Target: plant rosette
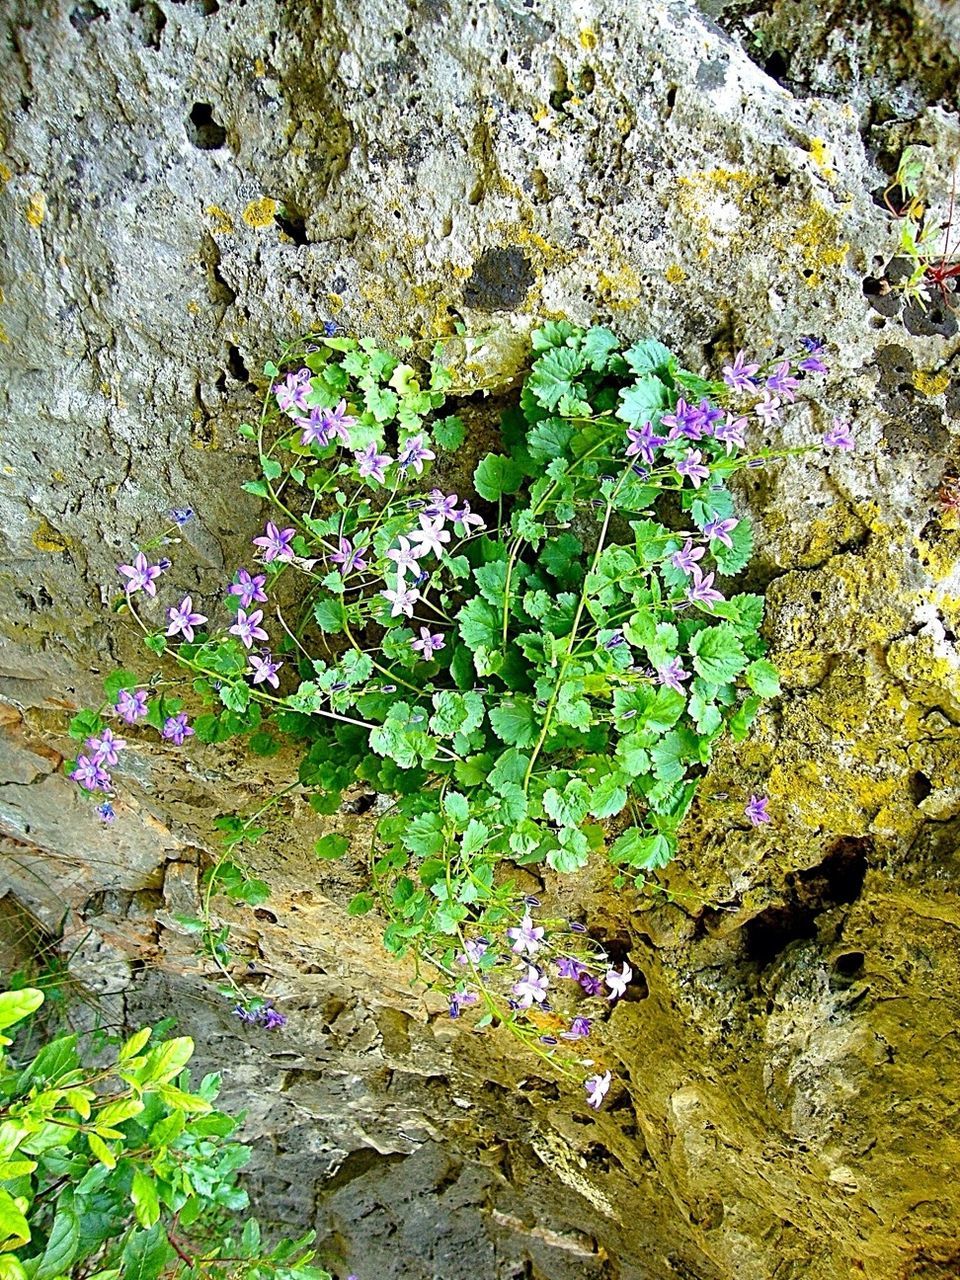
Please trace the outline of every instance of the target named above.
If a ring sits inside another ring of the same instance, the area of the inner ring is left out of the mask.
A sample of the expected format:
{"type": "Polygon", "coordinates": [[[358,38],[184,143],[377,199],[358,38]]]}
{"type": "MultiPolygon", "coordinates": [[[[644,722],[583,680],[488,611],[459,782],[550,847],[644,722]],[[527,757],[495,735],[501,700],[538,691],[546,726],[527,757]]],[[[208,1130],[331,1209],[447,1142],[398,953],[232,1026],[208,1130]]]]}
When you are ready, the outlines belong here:
{"type": "MultiPolygon", "coordinates": [[[[721,735],[742,739],[779,682],[760,635],[764,600],[731,585],[753,552],[751,520],[737,509],[728,483],[740,470],[764,467],[787,455],[855,446],[848,426],[838,419],[817,443],[776,451],[750,439],[776,425],[812,377],[826,372],[822,342],[804,338],[797,352],[761,366],[740,352],[715,381],[684,370],[666,347],[651,339],[625,346],[611,330],[550,321],[532,335],[534,357],[517,405],[502,414],[501,448],[478,459],[469,496],[450,490],[469,442],[462,418],[444,411],[454,386],[440,343],[421,361],[406,341],[395,356],[367,339],[313,333],[265,367],[269,383],[259,423],[239,430],[256,443],[261,475],[242,486],[274,507],[254,546],[257,560],[238,569],[219,602],[174,598],[157,626],[158,587],[171,562],[147,555],[171,540],[187,512],[171,512],[172,526],[120,568],[125,589],[120,605],[140,624],[151,652],[169,654],[189,673],[202,713],[190,719],[159,677],[145,683],[126,671],[109,678],[104,707],[78,715],[71,730],[85,747],[66,769],[83,789],[101,794],[100,817],[114,820],[112,775],[125,745],[110,726],[146,723],[175,747],[246,735],[253,753],[272,754],[285,739],[301,753],[295,788],[319,814],[337,814],[345,791],[358,784],[386,796],[372,831],[369,886],[348,905],[353,916],[378,909],[388,920],[383,941],[394,955],[414,954],[420,975],[448,999],[450,1014],[502,1025],[566,1073],[584,1075],[583,1040],[628,988],[630,966],[615,967],[580,921],[542,917],[519,880],[580,871],[595,856],[640,883],[676,855],[679,830],[721,735]]],[[[228,932],[210,913],[214,891],[255,904],[269,890],[243,872],[236,850],[263,832],[258,822],[275,797],[255,815],[219,819],[226,851],[206,874],[203,914],[191,922],[243,1017],[252,1011],[231,974],[228,932]]],[[[766,797],[750,794],[742,813],[755,826],[770,822],[766,797]]],[[[336,831],[317,840],[319,858],[336,858],[351,842],[336,831]]],[[[611,1080],[603,1069],[585,1080],[589,1105],[599,1106],[611,1080]]]]}

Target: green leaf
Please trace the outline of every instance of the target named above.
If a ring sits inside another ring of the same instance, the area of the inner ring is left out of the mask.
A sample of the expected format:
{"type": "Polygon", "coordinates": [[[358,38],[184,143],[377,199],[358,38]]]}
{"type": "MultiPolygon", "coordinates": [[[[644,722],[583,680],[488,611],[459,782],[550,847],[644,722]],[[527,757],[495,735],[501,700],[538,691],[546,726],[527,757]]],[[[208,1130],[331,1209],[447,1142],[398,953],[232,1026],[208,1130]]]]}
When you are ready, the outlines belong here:
{"type": "Polygon", "coordinates": [[[352,917],[360,916],[368,913],[373,909],[374,901],[371,895],[365,891],[357,894],[353,897],[348,905],[347,910],[348,915],[352,917]]]}
{"type": "Polygon", "coordinates": [[[469,818],[470,808],[467,798],[459,792],[449,791],[444,795],[443,804],[444,811],[454,823],[461,827],[465,826],[469,818]]]}
{"type": "Polygon", "coordinates": [[[496,501],[503,495],[516,493],[522,482],[524,474],[522,466],[514,460],[502,455],[488,453],[477,466],[474,473],[474,487],[481,497],[489,501],[496,501]]]}
{"type": "Polygon", "coordinates": [[[761,697],[766,698],[773,697],[780,693],[780,684],[779,675],[775,666],[769,660],[760,658],[750,663],[747,667],[744,674],[745,679],[750,688],[761,697]]]}
{"type": "Polygon", "coordinates": [[[620,395],[621,403],[616,412],[617,416],[631,426],[638,426],[652,419],[666,408],[668,402],[667,389],[654,374],[645,374],[639,378],[635,384],[621,391],[620,395]]]}
{"type": "Polygon", "coordinates": [[[549,409],[555,409],[563,395],[573,395],[575,378],[584,370],[584,359],[578,351],[567,347],[558,347],[547,352],[536,361],[528,378],[526,385],[540,404],[549,409]]]}
{"type": "MultiPolygon", "coordinates": [[[[27,987],[17,991],[7,991],[0,993],[0,1030],[6,1029],[32,1014],[41,1006],[44,1000],[44,993],[36,988],[27,987]]],[[[11,1043],[6,1037],[0,1037],[2,1043],[11,1043]]]]}
{"type": "Polygon", "coordinates": [[[165,1231],[160,1223],[156,1223],[148,1230],[135,1231],[128,1241],[123,1251],[123,1280],[157,1280],[165,1268],[168,1258],[173,1258],[173,1251],[168,1242],[165,1231]]]}
{"type": "Polygon", "coordinates": [[[275,460],[265,455],[261,455],[260,460],[263,473],[267,480],[273,480],[279,478],[283,471],[281,464],[275,460]]]}
{"type": "Polygon", "coordinates": [[[318,839],[314,846],[314,853],[322,859],[329,860],[336,859],[344,855],[350,849],[351,841],[348,836],[338,833],[330,833],[318,839]]]}
{"type": "Polygon", "coordinates": [[[345,615],[342,601],[334,597],[322,597],[315,602],[313,609],[314,620],[323,632],[330,634],[338,633],[344,629],[345,615]]]}
{"type": "Polygon", "coordinates": [[[144,1228],[150,1228],[158,1221],[160,1212],[159,1201],[155,1181],[144,1173],[141,1169],[137,1168],[134,1172],[130,1192],[139,1225],[144,1228]]]}
{"type": "Polygon", "coordinates": [[[30,1241],[31,1231],[27,1220],[9,1192],[0,1187],[0,1249],[5,1250],[16,1248],[30,1241]]]}
{"type": "Polygon", "coordinates": [[[612,862],[625,864],[638,869],[654,869],[667,865],[675,851],[673,842],[663,833],[647,834],[641,828],[633,827],[624,832],[611,846],[609,855],[612,862]]]}
{"type": "Polygon", "coordinates": [[[263,480],[253,480],[242,483],[241,488],[245,491],[261,498],[267,498],[269,495],[269,488],[267,482],[263,480]]]}
{"type": "Polygon", "coordinates": [[[549,817],[561,826],[568,827],[577,826],[588,814],[590,803],[590,791],[585,782],[576,779],[568,783],[562,794],[556,788],[548,788],[543,797],[543,806],[549,817]]]}
{"type": "Polygon", "coordinates": [[[478,852],[483,849],[489,838],[489,827],[475,819],[470,819],[461,841],[461,848],[464,855],[470,855],[478,852]]]}
{"type": "Polygon", "coordinates": [[[750,728],[757,715],[762,704],[761,696],[752,696],[744,699],[742,704],[729,720],[729,726],[732,737],[738,741],[744,740],[747,736],[750,728]]]}
{"type": "Polygon", "coordinates": [[[729,576],[740,572],[752,558],[754,541],[752,525],[749,519],[741,518],[730,534],[732,545],[730,549],[715,539],[710,540],[710,552],[714,556],[720,573],[729,576]]]}
{"type": "Polygon", "coordinates": [[[115,1169],[117,1162],[117,1157],[102,1139],[94,1133],[88,1132],[86,1136],[89,1147],[94,1156],[108,1169],[115,1169]]]}
{"type": "Polygon", "coordinates": [[[624,359],[633,371],[640,375],[655,373],[665,373],[669,371],[673,357],[669,349],[657,340],[646,339],[638,342],[624,352],[624,359]]]}
{"type": "Polygon", "coordinates": [[[477,596],[467,602],[457,615],[460,633],[465,644],[474,651],[480,648],[491,650],[497,649],[500,645],[502,620],[498,612],[486,601],[477,596]]]}
{"type": "Polygon", "coordinates": [[[521,747],[533,745],[539,735],[539,723],[531,698],[521,695],[507,697],[498,707],[489,709],[488,716],[492,727],[499,739],[507,745],[521,747]]]}
{"type": "Polygon", "coordinates": [[[748,665],[740,639],[735,628],[727,621],[700,631],[692,639],[689,646],[696,672],[709,683],[720,685],[732,680],[748,665]]]}
{"type": "Polygon", "coordinates": [[[619,339],[610,329],[596,326],[590,328],[585,334],[581,348],[583,355],[591,369],[596,372],[602,372],[606,369],[610,356],[619,346],[619,339]]]}
{"type": "Polygon", "coordinates": [[[596,818],[601,819],[613,816],[623,809],[627,801],[627,780],[620,772],[611,772],[601,779],[591,791],[589,812],[596,818]]]}
{"type": "Polygon", "coordinates": [[[533,462],[549,462],[564,455],[567,447],[574,434],[573,428],[561,418],[547,418],[531,428],[527,436],[527,448],[533,462]]]}
{"type": "Polygon", "coordinates": [[[99,734],[106,724],[103,720],[94,710],[85,709],[71,719],[68,730],[69,736],[74,739],[81,740],[99,734]]]}
{"type": "Polygon", "coordinates": [[[106,699],[112,703],[116,702],[119,692],[124,689],[131,690],[135,689],[140,682],[135,672],[122,669],[111,674],[104,682],[104,691],[106,699]]]}
{"type": "Polygon", "coordinates": [[[140,1084],[157,1083],[165,1083],[173,1079],[184,1068],[194,1052],[194,1041],[189,1037],[178,1037],[163,1043],[152,1050],[140,1076],[140,1084]]]}
{"type": "Polygon", "coordinates": [[[433,422],[431,429],[434,440],[439,447],[446,451],[455,451],[461,447],[466,437],[466,431],[463,421],[457,416],[450,416],[433,422]]]}
{"type": "Polygon", "coordinates": [[[533,350],[537,352],[543,352],[555,347],[564,347],[569,339],[579,337],[582,332],[577,326],[566,320],[552,321],[545,321],[543,326],[533,331],[531,337],[533,350]]]}

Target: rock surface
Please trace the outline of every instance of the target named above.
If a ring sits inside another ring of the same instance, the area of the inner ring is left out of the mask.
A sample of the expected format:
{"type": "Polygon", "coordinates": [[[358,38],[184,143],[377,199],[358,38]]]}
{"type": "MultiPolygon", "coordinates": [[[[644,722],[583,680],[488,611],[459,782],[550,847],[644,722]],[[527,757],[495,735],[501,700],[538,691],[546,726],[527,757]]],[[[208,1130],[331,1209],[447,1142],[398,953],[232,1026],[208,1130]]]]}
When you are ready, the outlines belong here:
{"type": "Polygon", "coordinates": [[[6,0],[0,133],[2,495],[0,811],[9,920],[25,908],[105,1002],[134,1020],[175,1012],[250,1116],[257,1182],[268,1217],[316,1226],[332,1270],[397,1279],[887,1280],[960,1274],[960,1140],[956,1137],[960,788],[960,534],[941,487],[959,470],[960,346],[956,314],[873,291],[897,250],[882,196],[905,144],[924,144],[929,185],[943,217],[959,150],[957,15],[944,3],[758,4],[506,0],[274,4],[267,0],[6,0]],[[214,816],[270,794],[263,770],[221,748],[133,754],[119,823],[105,832],[59,771],[66,719],[117,662],[138,660],[130,627],[109,615],[117,562],[175,504],[197,509],[177,554],[177,584],[208,600],[244,554],[262,514],[238,486],[251,467],[235,426],[254,410],[263,360],[297,331],[332,317],[350,331],[435,337],[466,323],[461,381],[505,392],[522,366],[529,328],[552,315],[660,336],[693,367],[715,368],[741,344],[765,354],[812,331],[831,342],[832,378],[790,418],[791,439],[807,439],[839,413],[857,424],[857,453],[753,474],[740,490],[761,534],[750,585],[767,591],[769,637],[786,689],[748,741],[713,766],[663,894],[616,893],[600,875],[548,888],[624,951],[644,978],[601,1031],[617,1080],[609,1108],[595,1117],[503,1040],[453,1026],[343,909],[363,878],[362,857],[332,869],[305,856],[316,818],[292,800],[258,867],[276,892],[239,926],[291,1018],[284,1036],[257,1042],[210,994],[175,916],[189,909],[214,816]],[[743,831],[742,802],[753,791],[768,791],[777,821],[762,834],[743,831]]]}

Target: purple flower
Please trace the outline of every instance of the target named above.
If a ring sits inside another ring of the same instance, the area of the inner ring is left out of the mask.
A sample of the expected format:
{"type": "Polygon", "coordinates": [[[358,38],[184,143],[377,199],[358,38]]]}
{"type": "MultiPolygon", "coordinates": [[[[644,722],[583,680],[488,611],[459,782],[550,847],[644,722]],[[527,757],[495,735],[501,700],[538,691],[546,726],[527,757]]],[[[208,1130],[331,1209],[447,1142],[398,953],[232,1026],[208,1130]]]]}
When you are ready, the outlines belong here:
{"type": "Polygon", "coordinates": [[[258,1011],[248,1009],[244,1006],[238,1003],[233,1010],[234,1015],[238,1017],[242,1022],[248,1025],[255,1025],[258,1021],[258,1011]]]}
{"type": "Polygon", "coordinates": [[[835,416],[831,427],[823,436],[823,444],[826,449],[838,449],[842,451],[852,451],[855,447],[855,441],[849,423],[844,422],[841,418],[835,416]]]}
{"type": "Polygon", "coordinates": [[[724,599],[722,593],[713,588],[714,573],[703,576],[699,569],[695,568],[693,572],[693,584],[688,588],[687,599],[694,603],[705,605],[711,605],[724,599]]]}
{"type": "Polygon", "coordinates": [[[573,1039],[584,1038],[590,1034],[592,1024],[590,1019],[582,1016],[577,1016],[572,1019],[569,1030],[561,1034],[564,1039],[573,1039]]]}
{"type": "Polygon", "coordinates": [[[239,568],[236,575],[237,581],[229,587],[228,594],[239,596],[241,606],[246,610],[255,602],[266,602],[267,596],[263,589],[266,579],[264,573],[251,576],[245,568],[239,568]]]}
{"type": "Polygon", "coordinates": [[[607,650],[611,651],[623,645],[625,640],[621,630],[617,629],[613,633],[604,643],[603,647],[607,650]]]}
{"type": "Polygon", "coordinates": [[[315,407],[310,410],[308,418],[296,418],[296,424],[303,428],[301,442],[305,446],[315,443],[321,447],[325,447],[338,437],[344,445],[349,444],[348,427],[354,425],[356,420],[346,413],[346,401],[342,399],[334,409],[315,407]]]}
{"type": "Polygon", "coordinates": [[[587,1092],[587,1104],[598,1111],[609,1089],[612,1077],[608,1070],[604,1075],[595,1075],[586,1079],[584,1085],[587,1092]]]}
{"type": "Polygon", "coordinates": [[[391,604],[391,617],[403,616],[412,617],[414,605],[420,599],[419,592],[415,589],[406,587],[402,577],[398,577],[396,590],[385,590],[379,594],[391,604]]]}
{"type": "Polygon", "coordinates": [[[148,714],[147,694],[145,690],[131,691],[124,689],[119,692],[117,701],[113,709],[125,722],[131,725],[143,718],[148,714]]]}
{"type": "Polygon", "coordinates": [[[464,942],[464,951],[457,956],[457,962],[462,965],[472,963],[477,965],[490,946],[484,938],[474,940],[469,939],[464,942]]]}
{"type": "Polygon", "coordinates": [[[662,415],[660,424],[670,427],[668,439],[673,440],[681,437],[685,437],[696,440],[700,438],[700,430],[696,420],[696,409],[689,405],[682,396],[678,401],[672,413],[662,415]]]}
{"type": "Polygon", "coordinates": [[[744,809],[745,815],[754,827],[771,822],[771,818],[766,809],[770,800],[766,797],[752,795],[744,809]]]}
{"type": "Polygon", "coordinates": [[[253,539],[253,544],[263,547],[263,561],[270,562],[277,559],[290,562],[295,556],[291,545],[295,532],[293,528],[281,530],[272,522],[267,521],[264,535],[253,539]]]}
{"type": "Polygon", "coordinates": [[[580,975],[584,971],[581,963],[570,957],[563,956],[556,959],[558,973],[559,977],[567,979],[578,980],[580,975]]]}
{"type": "Polygon", "coordinates": [[[657,668],[657,683],[681,694],[686,694],[682,682],[691,678],[689,673],[685,672],[680,658],[676,657],[667,664],[657,668]]]}
{"type": "Polygon", "coordinates": [[[126,747],[126,741],[115,736],[109,728],[104,728],[99,737],[90,737],[84,742],[94,764],[114,766],[119,763],[119,752],[126,747]]]}
{"type": "Polygon", "coordinates": [[[634,975],[630,965],[624,962],[620,973],[612,967],[607,970],[604,981],[611,994],[607,999],[614,1000],[618,999],[624,995],[628,984],[634,975]]]}
{"type": "Polygon", "coordinates": [[[340,572],[343,577],[354,571],[360,571],[367,568],[367,563],[364,557],[367,550],[366,545],[354,547],[350,540],[340,537],[338,545],[338,551],[330,553],[329,558],[331,562],[340,566],[340,572]]]}
{"type": "Polygon", "coordinates": [[[386,551],[387,558],[394,561],[399,581],[404,580],[408,572],[418,578],[422,570],[418,562],[419,558],[426,553],[426,548],[413,546],[408,537],[398,536],[399,547],[386,551]]]}
{"type": "Polygon", "coordinates": [[[181,528],[193,519],[194,513],[191,508],[175,508],[169,511],[170,517],[177,526],[181,528]]]}
{"type": "Polygon", "coordinates": [[[825,374],[829,371],[827,365],[819,358],[825,345],[824,341],[811,336],[801,337],[801,344],[809,354],[798,362],[797,369],[804,372],[825,374]]]}
{"type": "Polygon", "coordinates": [[[628,426],[626,433],[629,444],[624,455],[628,458],[640,455],[645,463],[652,465],[655,460],[655,452],[656,448],[666,443],[666,438],[655,435],[651,422],[647,421],[639,430],[628,426]]]}
{"type": "Polygon", "coordinates": [[[457,494],[444,495],[440,489],[434,489],[431,493],[431,502],[424,510],[424,515],[434,518],[440,517],[444,520],[454,520],[457,506],[459,500],[457,494]]]}
{"type": "Polygon", "coordinates": [[[424,444],[423,436],[418,434],[407,441],[402,447],[398,459],[399,467],[404,470],[408,467],[412,466],[417,474],[422,474],[424,462],[435,459],[436,455],[424,444]]]}
{"type": "Polygon", "coordinates": [[[768,426],[774,422],[779,421],[780,415],[780,401],[778,397],[772,395],[768,389],[763,392],[763,399],[754,406],[754,413],[768,426]]]}
{"type": "Polygon", "coordinates": [[[268,1005],[263,1007],[259,1011],[259,1019],[266,1030],[271,1031],[279,1029],[286,1025],[287,1021],[287,1017],[275,1009],[268,1005]]]}
{"type": "Polygon", "coordinates": [[[468,502],[464,501],[461,507],[454,514],[455,523],[462,526],[466,533],[469,533],[470,526],[473,525],[479,528],[483,528],[485,523],[481,517],[471,512],[470,506],[468,502]]]}
{"type": "Polygon", "coordinates": [[[799,384],[796,378],[791,375],[791,366],[789,360],[784,360],[775,366],[773,373],[766,379],[766,386],[768,390],[778,396],[782,396],[791,403],[795,401],[795,391],[799,384]]]}
{"type": "Polygon", "coordinates": [[[194,629],[207,621],[207,617],[193,611],[192,597],[188,595],[184,597],[178,606],[168,608],[167,613],[170,624],[166,632],[169,638],[180,632],[187,642],[192,642],[194,638],[194,629]]]}
{"type": "Polygon", "coordinates": [[[116,814],[112,805],[109,801],[105,801],[97,807],[95,811],[102,821],[106,824],[110,824],[116,820],[116,814]]]}
{"type": "Polygon", "coordinates": [[[533,966],[528,965],[524,977],[514,984],[511,989],[513,995],[517,997],[518,1007],[524,1009],[530,1008],[534,1002],[543,1003],[546,997],[549,980],[546,975],[541,973],[533,966]]]}
{"type": "Polygon", "coordinates": [[[86,791],[108,791],[112,785],[110,776],[97,761],[83,754],[79,754],[69,777],[80,785],[86,791]]]}
{"type": "Polygon", "coordinates": [[[708,478],[710,474],[709,467],[702,465],[702,454],[700,450],[688,450],[684,458],[675,464],[676,472],[682,477],[690,479],[695,488],[699,488],[702,481],[708,478]]]}
{"type": "Polygon", "coordinates": [[[534,955],[540,948],[545,931],[543,927],[534,926],[532,918],[528,912],[523,917],[519,926],[506,929],[507,937],[513,941],[512,951],[516,954],[523,954],[534,955]]]}
{"type": "Polygon", "coordinates": [[[392,464],[393,460],[389,454],[378,454],[376,443],[371,443],[365,450],[355,453],[359,478],[366,478],[371,477],[381,484],[385,483],[385,467],[392,464]]]}
{"type": "Polygon", "coordinates": [[[278,406],[284,413],[291,414],[295,411],[308,412],[308,397],[311,389],[310,385],[311,371],[307,368],[301,368],[298,373],[289,372],[283,382],[275,384],[273,389],[278,406]]]}
{"type": "Polygon", "coordinates": [[[182,745],[186,737],[193,736],[194,730],[188,723],[187,713],[180,713],[167,718],[161,732],[163,739],[171,741],[176,745],[182,745]]]}
{"type": "Polygon", "coordinates": [[[579,984],[584,992],[589,996],[596,996],[602,993],[602,985],[600,981],[590,973],[583,971],[578,978],[579,984]]]}
{"type": "Polygon", "coordinates": [[[449,1005],[449,1014],[451,1018],[455,1018],[459,1017],[462,1007],[476,1004],[479,998],[476,992],[458,992],[454,991],[450,996],[449,1005]]]}
{"type": "Polygon", "coordinates": [[[150,566],[144,553],[140,551],[135,557],[132,565],[121,565],[117,566],[119,572],[129,579],[124,588],[128,594],[141,590],[151,596],[155,596],[156,592],[155,580],[163,571],[163,567],[159,564],[150,566]]]}
{"type": "Polygon", "coordinates": [[[265,681],[275,688],[279,687],[279,678],[277,673],[284,664],[273,660],[270,653],[266,652],[261,656],[250,654],[248,661],[254,673],[252,681],[254,685],[265,681]]]}
{"type": "Polygon", "coordinates": [[[686,574],[693,574],[697,569],[696,561],[700,560],[706,553],[706,549],[702,547],[694,547],[692,539],[687,538],[683,547],[671,556],[671,564],[686,574]]]}
{"type": "Polygon", "coordinates": [[[725,445],[727,455],[729,455],[734,447],[739,448],[745,447],[744,431],[747,425],[746,417],[733,418],[729,417],[722,423],[718,423],[714,429],[714,438],[725,445]]]}
{"type": "Polygon", "coordinates": [[[441,633],[431,634],[429,627],[420,627],[420,639],[411,639],[411,645],[414,650],[420,651],[425,659],[431,658],[434,652],[445,647],[445,641],[441,633]]]}
{"type": "Polygon", "coordinates": [[[711,435],[714,431],[714,424],[725,416],[723,410],[713,407],[706,398],[702,398],[698,408],[690,410],[691,420],[703,435],[711,435]]]}
{"type": "Polygon", "coordinates": [[[443,554],[445,547],[451,540],[450,532],[444,528],[444,516],[438,516],[432,519],[425,513],[419,516],[420,528],[412,531],[408,535],[411,542],[418,544],[419,550],[413,554],[419,556],[433,554],[439,557],[443,554]]]}
{"type": "Polygon", "coordinates": [[[708,539],[715,539],[729,548],[733,545],[729,535],[737,526],[739,522],[734,518],[722,519],[718,517],[704,524],[703,533],[708,539]]]}
{"type": "Polygon", "coordinates": [[[746,362],[745,353],[742,349],[737,354],[732,365],[724,366],[723,371],[723,380],[732,390],[746,392],[752,390],[755,384],[754,375],[758,372],[759,364],[746,362]]]}
{"type": "Polygon", "coordinates": [[[248,614],[242,609],[238,609],[236,624],[229,628],[229,633],[237,636],[248,650],[253,647],[254,640],[269,640],[268,634],[259,625],[263,617],[263,610],[256,610],[248,614]]]}

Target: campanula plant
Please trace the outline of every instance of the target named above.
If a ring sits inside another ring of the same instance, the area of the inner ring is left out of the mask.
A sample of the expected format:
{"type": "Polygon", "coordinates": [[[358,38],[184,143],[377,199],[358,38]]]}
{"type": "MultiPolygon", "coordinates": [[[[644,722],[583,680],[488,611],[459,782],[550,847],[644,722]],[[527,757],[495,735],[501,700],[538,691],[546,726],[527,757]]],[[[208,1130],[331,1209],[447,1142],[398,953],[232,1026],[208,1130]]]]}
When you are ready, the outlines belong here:
{"type": "MultiPolygon", "coordinates": [[[[750,519],[737,509],[728,483],[738,471],[809,449],[854,447],[848,427],[839,420],[818,443],[779,452],[759,442],[812,376],[826,372],[821,344],[813,339],[762,367],[741,352],[716,381],[686,371],[657,340],[625,344],[609,329],[550,322],[534,333],[532,366],[517,404],[503,415],[499,447],[462,468],[472,446],[463,419],[447,411],[452,381],[439,344],[428,361],[382,351],[370,340],[313,333],[265,368],[270,384],[258,425],[240,428],[256,445],[261,475],[243,485],[273,507],[252,553],[215,602],[161,590],[169,561],[148,556],[166,534],[122,564],[123,599],[155,654],[169,652],[192,678],[192,697],[207,708],[193,719],[163,688],[124,672],[108,680],[109,712],[81,713],[72,730],[86,745],[68,769],[84,789],[112,795],[110,771],[124,746],[106,722],[146,722],[175,746],[248,734],[253,752],[271,753],[281,738],[295,743],[301,759],[294,787],[322,814],[336,814],[346,790],[359,784],[386,796],[373,832],[369,888],[349,904],[354,915],[377,909],[386,917],[385,944],[394,954],[414,953],[422,974],[446,992],[452,1017],[475,1005],[477,1024],[499,1022],[571,1071],[597,1062],[578,1056],[595,1020],[628,989],[630,965],[615,967],[579,921],[534,916],[539,900],[523,896],[518,871],[574,873],[594,858],[612,862],[620,884],[662,868],[676,853],[681,825],[720,736],[742,738],[779,681],[760,637],[763,598],[734,588],[753,551],[750,519]]],[[[193,923],[207,953],[232,984],[227,939],[208,911],[214,889],[254,903],[268,892],[228,851],[207,874],[204,916],[193,923]]],[[[260,833],[259,814],[220,820],[229,851],[260,833]]],[[[740,797],[743,815],[756,826],[771,820],[764,796],[740,797]]],[[[316,843],[321,859],[342,855],[350,841],[334,831],[316,843]]],[[[602,1070],[586,1079],[588,1102],[599,1107],[611,1075],[602,1070]]],[[[116,817],[107,799],[100,816],[116,817]]]]}

